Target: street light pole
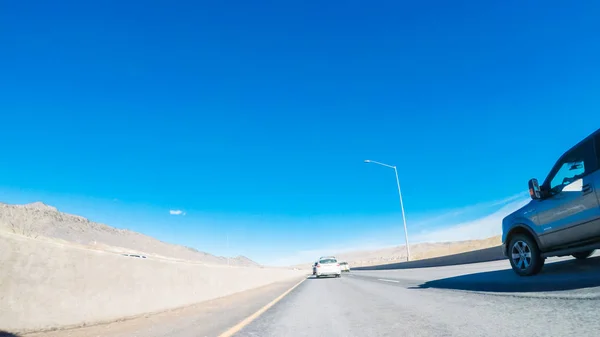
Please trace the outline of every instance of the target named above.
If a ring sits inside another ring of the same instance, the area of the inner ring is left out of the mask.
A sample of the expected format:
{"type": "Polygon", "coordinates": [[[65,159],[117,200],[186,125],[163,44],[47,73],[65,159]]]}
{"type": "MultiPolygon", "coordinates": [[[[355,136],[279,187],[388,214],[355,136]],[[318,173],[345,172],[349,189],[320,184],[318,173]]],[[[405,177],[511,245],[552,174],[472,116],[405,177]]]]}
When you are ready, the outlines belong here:
{"type": "Polygon", "coordinates": [[[397,168],[398,167],[378,162],[370,160],[365,160],[365,163],[372,163],[387,167],[392,168],[394,169],[399,197],[403,221],[405,237],[405,242],[407,257],[407,261],[410,261],[410,252],[408,238],[406,220],[401,191],[398,175],[397,168]]]}
{"type": "Polygon", "coordinates": [[[397,169],[394,165],[394,169],[396,177],[398,192],[400,201],[400,205],[402,213],[404,227],[405,237],[406,247],[407,257],[407,261],[410,261],[410,252],[408,240],[407,227],[406,222],[405,213],[403,205],[403,201],[401,191],[398,175],[397,169]]]}

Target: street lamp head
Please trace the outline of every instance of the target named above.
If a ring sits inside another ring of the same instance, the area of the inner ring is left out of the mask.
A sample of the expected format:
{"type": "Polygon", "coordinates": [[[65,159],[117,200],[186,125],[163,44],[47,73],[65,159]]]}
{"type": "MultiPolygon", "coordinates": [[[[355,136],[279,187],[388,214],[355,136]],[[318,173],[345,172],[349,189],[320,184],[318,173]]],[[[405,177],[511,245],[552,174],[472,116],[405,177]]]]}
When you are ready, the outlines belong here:
{"type": "Polygon", "coordinates": [[[368,160],[364,160],[365,163],[369,163],[372,161],[368,160]]]}

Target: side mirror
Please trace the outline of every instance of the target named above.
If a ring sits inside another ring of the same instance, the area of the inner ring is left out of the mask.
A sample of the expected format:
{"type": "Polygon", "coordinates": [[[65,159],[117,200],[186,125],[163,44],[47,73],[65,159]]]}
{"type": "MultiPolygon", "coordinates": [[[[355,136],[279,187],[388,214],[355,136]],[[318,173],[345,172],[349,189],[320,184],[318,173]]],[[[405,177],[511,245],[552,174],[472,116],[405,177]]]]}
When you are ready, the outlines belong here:
{"type": "Polygon", "coordinates": [[[533,178],[535,179],[530,179],[528,183],[530,197],[534,200],[538,200],[541,199],[541,193],[539,184],[537,180],[538,179],[533,178]]]}

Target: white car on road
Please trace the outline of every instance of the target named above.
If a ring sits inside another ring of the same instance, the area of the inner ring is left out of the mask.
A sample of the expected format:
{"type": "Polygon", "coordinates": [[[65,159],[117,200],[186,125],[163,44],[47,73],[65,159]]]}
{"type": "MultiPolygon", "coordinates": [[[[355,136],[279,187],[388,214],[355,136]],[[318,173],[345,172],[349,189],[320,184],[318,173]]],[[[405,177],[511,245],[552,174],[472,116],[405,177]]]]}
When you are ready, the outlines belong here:
{"type": "Polygon", "coordinates": [[[316,272],[315,274],[317,278],[324,276],[328,276],[341,277],[341,268],[340,264],[334,256],[324,256],[326,257],[321,257],[317,263],[316,268],[316,272]]]}

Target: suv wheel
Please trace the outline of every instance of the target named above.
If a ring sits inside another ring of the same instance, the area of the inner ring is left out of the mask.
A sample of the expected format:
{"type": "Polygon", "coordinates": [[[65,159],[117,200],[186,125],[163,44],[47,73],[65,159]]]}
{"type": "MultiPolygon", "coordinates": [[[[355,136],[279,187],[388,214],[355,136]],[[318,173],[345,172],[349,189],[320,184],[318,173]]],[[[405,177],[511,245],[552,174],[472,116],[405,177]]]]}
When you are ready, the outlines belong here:
{"type": "Polygon", "coordinates": [[[579,252],[571,255],[577,259],[582,260],[587,258],[593,254],[594,250],[590,250],[590,251],[579,252]]]}
{"type": "Polygon", "coordinates": [[[509,258],[513,271],[520,276],[531,276],[540,272],[544,264],[545,259],[541,257],[539,249],[536,242],[530,236],[522,234],[517,234],[510,240],[509,249],[509,258]]]}

